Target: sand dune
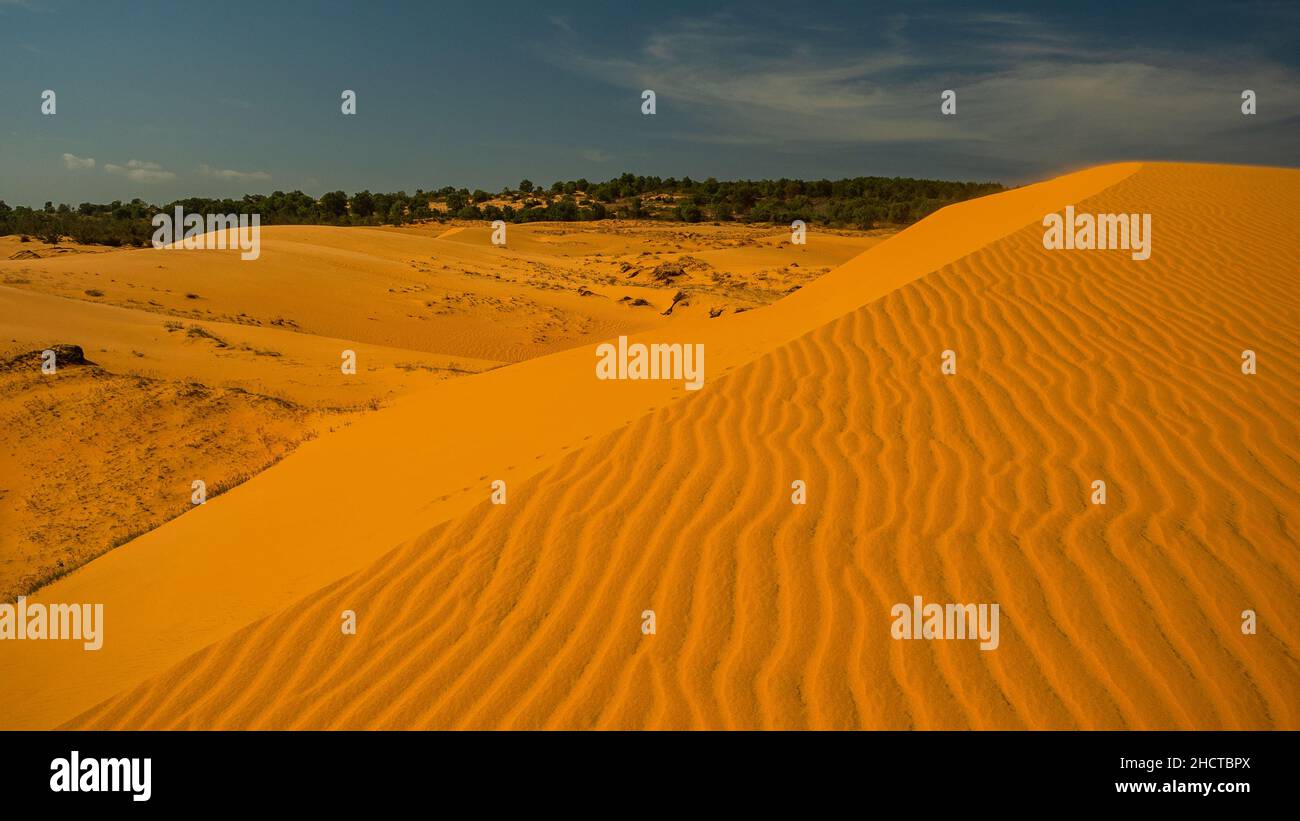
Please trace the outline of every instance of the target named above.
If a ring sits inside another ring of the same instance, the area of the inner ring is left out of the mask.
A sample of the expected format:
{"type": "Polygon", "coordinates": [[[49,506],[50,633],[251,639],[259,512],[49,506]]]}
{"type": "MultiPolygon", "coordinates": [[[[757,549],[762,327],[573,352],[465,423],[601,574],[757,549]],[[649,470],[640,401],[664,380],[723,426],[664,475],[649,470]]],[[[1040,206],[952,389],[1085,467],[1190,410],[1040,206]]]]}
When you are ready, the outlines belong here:
{"type": "Polygon", "coordinates": [[[276,397],[318,409],[386,402],[415,388],[426,387],[453,373],[476,372],[498,367],[504,363],[374,345],[350,339],[316,335],[277,326],[265,327],[197,318],[185,318],[0,286],[0,354],[7,356],[61,342],[81,345],[90,359],[112,371],[159,379],[213,383],[276,397]],[[340,379],[340,354],[345,348],[357,352],[358,372],[347,380],[340,379]],[[412,372],[426,375],[412,379],[412,372]]]}
{"type": "Polygon", "coordinates": [[[273,463],[301,442],[349,423],[358,414],[376,408],[413,389],[502,364],[396,349],[268,327],[165,317],[156,313],[0,286],[0,525],[0,599],[11,600],[189,509],[192,480],[203,479],[211,497],[273,463]],[[59,344],[80,346],[87,363],[62,366],[55,376],[40,372],[40,351],[59,344]],[[343,349],[355,350],[362,364],[355,375],[341,379],[339,358],[343,349]]]}
{"type": "Polygon", "coordinates": [[[622,317],[613,305],[585,303],[577,294],[547,293],[528,295],[479,274],[486,261],[468,262],[461,246],[409,233],[360,228],[344,230],[321,226],[269,226],[262,229],[260,256],[255,262],[242,261],[238,252],[202,252],[135,250],[10,262],[5,269],[27,289],[84,299],[89,288],[98,293],[97,302],[167,314],[182,319],[202,319],[266,327],[282,327],[322,336],[481,360],[514,361],[569,346],[587,334],[641,327],[634,316],[622,317]]]}
{"type": "Polygon", "coordinates": [[[506,247],[493,246],[489,230],[480,223],[471,227],[341,228],[325,226],[263,226],[258,260],[243,262],[238,251],[123,250],[88,255],[80,245],[61,250],[37,244],[8,243],[5,247],[34,248],[42,259],[0,259],[3,282],[11,287],[194,320],[292,330],[320,336],[475,360],[516,362],[614,336],[664,325],[669,319],[661,315],[679,288],[692,293],[691,310],[674,311],[678,318],[763,305],[882,240],[890,231],[825,233],[809,248],[765,242],[768,232],[749,226],[693,226],[674,231],[639,222],[611,231],[598,227],[540,224],[510,226],[506,247]],[[712,273],[736,275],[735,288],[704,274],[674,283],[651,283],[627,274],[643,266],[704,253],[712,273]]]}
{"type": "MultiPolygon", "coordinates": [[[[598,383],[591,378],[591,350],[578,350],[445,384],[364,419],[347,430],[303,446],[292,457],[230,493],[108,555],[41,593],[51,601],[103,600],[114,620],[117,639],[92,657],[53,644],[0,647],[0,658],[13,653],[9,720],[22,726],[43,726],[63,720],[232,631],[362,566],[394,545],[473,507],[486,496],[489,477],[508,478],[513,485],[553,464],[568,451],[683,395],[679,383],[598,383]],[[250,541],[249,524],[256,522],[257,537],[250,541]]],[[[949,208],[765,310],[675,326],[681,338],[706,340],[709,346],[710,380],[843,313],[1038,219],[1048,209],[1088,196],[1135,172],[1136,165],[1099,168],[985,200],[978,211],[966,205],[949,208]]]]}
{"type": "MultiPolygon", "coordinates": [[[[250,265],[235,250],[194,252],[127,250],[0,237],[0,365],[7,365],[0,415],[7,427],[0,440],[0,598],[29,591],[188,508],[188,478],[204,477],[213,489],[227,487],[263,469],[300,442],[347,423],[349,413],[377,407],[409,389],[504,364],[467,355],[488,350],[510,359],[529,358],[581,342],[703,315],[713,317],[769,303],[893,232],[815,232],[813,247],[792,245],[773,229],[742,225],[666,226],[648,221],[612,225],[532,224],[512,227],[507,247],[495,247],[482,224],[394,229],[277,226],[266,229],[264,254],[250,265]],[[50,380],[37,371],[32,353],[60,343],[89,351],[92,365],[50,380]],[[341,379],[338,360],[344,348],[358,352],[359,373],[341,379]]],[[[219,235],[221,248],[235,249],[240,240],[233,233],[219,235]]]]}
{"type": "MultiPolygon", "coordinates": [[[[437,395],[479,400],[541,381],[580,422],[548,439],[535,428],[500,452],[460,453],[462,464],[543,453],[544,468],[512,487],[509,505],[478,505],[345,577],[214,643],[76,718],[75,727],[441,727],[1300,728],[1300,555],[1297,550],[1297,296],[1294,267],[1300,171],[1158,164],[1101,169],[945,210],[753,318],[744,314],[707,339],[710,358],[731,373],[676,401],[634,382],[598,397],[576,378],[590,352],[566,354],[443,385],[437,395]],[[1045,252],[1039,218],[1070,203],[1097,212],[1154,214],[1154,256],[1138,264],[1123,251],[1045,252]],[[1001,647],[985,653],[969,642],[891,641],[890,606],[919,594],[932,601],[1001,603],[1001,647]],[[1238,356],[1245,347],[1260,353],[1260,373],[1244,377],[1238,356]],[[1108,481],[1108,505],[1089,505],[1089,482],[1108,481]],[[358,635],[339,635],[341,610],[358,612],[358,635]],[[1241,610],[1259,611],[1259,635],[1241,634],[1241,610]],[[808,482],[808,505],[790,504],[791,480],[808,482]],[[941,350],[958,352],[957,375],[940,374],[941,350]],[[642,610],[657,611],[657,635],[641,634],[642,610]],[[554,459],[556,445],[581,446],[554,459]]],[[[89,666],[82,657],[46,665],[37,681],[50,684],[56,669],[99,684],[8,704],[7,725],[57,721],[98,692],[132,677],[89,666]]],[[[284,495],[271,479],[309,463],[310,445],[228,498],[227,519],[258,523],[272,546],[282,537],[250,500],[284,495]]],[[[61,593],[110,595],[134,583],[96,565],[61,593]]],[[[184,577],[131,561],[130,572],[170,586],[184,577]]],[[[104,657],[140,677],[161,658],[104,657]]],[[[464,437],[474,428],[445,405],[442,420],[464,437]]],[[[370,417],[415,423],[398,408],[370,417]]],[[[4,647],[9,670],[30,660],[4,647]]],[[[119,556],[148,554],[148,536],[119,556]]],[[[362,422],[330,441],[363,437],[362,422]]],[[[297,536],[313,546],[321,534],[307,526],[297,536]]],[[[409,512],[415,499],[395,499],[392,509],[409,512]]]]}

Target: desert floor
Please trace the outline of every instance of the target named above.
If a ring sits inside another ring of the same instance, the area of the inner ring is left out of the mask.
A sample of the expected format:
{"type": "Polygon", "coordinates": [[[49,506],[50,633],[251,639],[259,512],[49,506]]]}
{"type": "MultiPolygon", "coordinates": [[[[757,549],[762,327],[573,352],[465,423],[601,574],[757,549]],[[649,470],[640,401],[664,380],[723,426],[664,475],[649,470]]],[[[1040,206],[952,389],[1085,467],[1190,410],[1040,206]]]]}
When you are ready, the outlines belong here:
{"type": "MultiPolygon", "coordinates": [[[[440,300],[381,279],[394,296],[354,313],[331,304],[345,296],[361,235],[286,238],[285,252],[341,260],[319,282],[305,260],[293,289],[195,272],[140,282],[136,299],[158,299],[153,344],[176,348],[157,378],[184,381],[180,352],[213,349],[211,340],[161,323],[209,321],[174,311],[209,309],[223,318],[224,355],[270,368],[300,358],[303,420],[272,419],[268,432],[347,418],[241,484],[40,589],[39,601],[105,603],[107,637],[102,651],[38,641],[0,643],[3,727],[192,728],[1300,728],[1300,481],[1297,249],[1300,171],[1262,168],[1132,163],[1102,166],[949,208],[862,251],[847,237],[809,237],[807,262],[768,289],[722,280],[701,296],[670,276],[638,314],[619,283],[655,276],[653,250],[630,278],[643,249],[678,240],[681,254],[752,280],[775,261],[746,272],[723,252],[774,253],[760,241],[714,254],[667,235],[591,237],[552,295],[597,307],[561,331],[494,321],[496,302],[466,300],[466,327],[424,320],[414,304],[440,300]],[[597,382],[592,344],[623,332],[641,341],[703,342],[708,356],[705,388],[687,393],[678,382],[597,382]],[[1087,212],[1152,214],[1152,258],[1137,262],[1125,251],[1046,251],[1041,219],[1070,205],[1087,212]],[[999,602],[1001,643],[891,640],[891,607],[919,595],[932,602],[999,602]],[[482,372],[417,384],[441,372],[382,366],[349,403],[329,398],[341,339],[374,346],[360,361],[422,354],[482,372]],[[321,346],[320,361],[233,330],[276,331],[321,346]],[[260,313],[238,304],[239,293],[267,291],[260,313]],[[1092,481],[1107,482],[1107,504],[1089,504],[1092,481]],[[507,481],[508,503],[489,502],[494,479],[507,481]],[[1242,633],[1242,611],[1258,612],[1258,634],[1242,633]],[[807,505],[790,503],[794,480],[807,483],[807,505]],[[1244,349],[1257,352],[1258,373],[1241,372],[1244,349]],[[339,630],[345,610],[357,613],[356,636],[339,630]],[[957,353],[957,373],[941,373],[942,351],[957,353]],[[656,611],[656,634],[642,633],[643,611],[656,611]],[[692,304],[663,315],[680,289],[692,304]],[[263,323],[237,324],[238,308],[263,323]]],[[[131,291],[73,279],[79,257],[5,262],[4,276],[30,280],[0,291],[36,333],[42,299],[116,312],[131,291]],[[106,296],[68,300],[91,286],[106,296]]],[[[488,272],[477,295],[499,297],[485,228],[445,235],[385,231],[432,250],[427,272],[411,265],[421,255],[381,243],[394,265],[435,279],[452,244],[488,272]]],[[[536,304],[568,308],[534,293],[532,258],[508,276],[536,304]]],[[[512,250],[538,255],[550,240],[542,225],[512,250]]],[[[266,370],[260,392],[271,397],[285,375],[266,370]]],[[[133,353],[97,354],[110,372],[133,353]]],[[[39,347],[15,329],[19,354],[39,347]]],[[[686,262],[693,283],[713,278],[686,262]]],[[[230,413],[266,413],[232,401],[230,413]]]]}
{"type": "Polygon", "coordinates": [[[512,225],[505,248],[494,246],[483,224],[428,225],[398,229],[266,227],[260,259],[243,263],[236,252],[119,250],[0,237],[0,491],[0,598],[28,593],[191,508],[191,482],[200,478],[211,498],[266,468],[303,442],[437,382],[598,340],[700,316],[716,317],[769,304],[894,232],[815,232],[812,245],[792,246],[788,232],[743,226],[612,223],[512,225]],[[39,369],[41,351],[56,345],[78,345],[85,361],[69,361],[54,380],[39,369]],[[358,353],[357,375],[341,377],[343,350],[358,353]]]}

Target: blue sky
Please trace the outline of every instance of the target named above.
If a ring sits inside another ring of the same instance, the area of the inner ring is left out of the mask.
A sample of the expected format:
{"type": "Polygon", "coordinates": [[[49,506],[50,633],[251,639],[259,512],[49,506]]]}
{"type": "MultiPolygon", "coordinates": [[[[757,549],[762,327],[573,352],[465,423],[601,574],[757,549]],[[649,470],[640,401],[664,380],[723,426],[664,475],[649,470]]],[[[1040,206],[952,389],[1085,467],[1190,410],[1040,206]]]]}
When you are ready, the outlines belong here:
{"type": "Polygon", "coordinates": [[[520,180],[605,179],[626,171],[663,176],[833,178],[875,174],[1025,182],[1082,166],[1125,159],[1170,159],[1300,166],[1300,3],[1000,3],[983,11],[968,3],[472,3],[327,2],[123,3],[0,0],[0,197],[12,205],[142,198],[156,203],[187,195],[226,196],[275,190],[413,191],[450,185],[497,190],[520,180]],[[958,91],[957,117],[939,115],[939,94],[946,87],[958,91]],[[358,92],[357,116],[339,113],[341,90],[358,92]],[[1259,114],[1241,116],[1240,92],[1256,90],[1259,114]],[[657,115],[640,114],[640,91],[656,90],[657,115]],[[42,90],[57,91],[57,114],[40,114],[42,90]]]}

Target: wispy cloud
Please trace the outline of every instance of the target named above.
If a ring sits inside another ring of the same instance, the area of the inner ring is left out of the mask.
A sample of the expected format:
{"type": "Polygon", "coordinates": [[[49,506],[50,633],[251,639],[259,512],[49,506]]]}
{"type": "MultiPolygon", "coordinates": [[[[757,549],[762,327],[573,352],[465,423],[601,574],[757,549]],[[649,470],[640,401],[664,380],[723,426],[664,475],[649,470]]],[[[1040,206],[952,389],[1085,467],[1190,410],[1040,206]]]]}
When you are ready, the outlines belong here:
{"type": "Polygon", "coordinates": [[[1153,47],[1120,48],[1016,14],[894,15],[882,18],[871,42],[849,42],[827,31],[749,26],[728,16],[675,22],[646,37],[631,55],[572,50],[558,58],[588,75],[633,91],[655,89],[660,116],[675,117],[674,127],[702,142],[791,146],[891,144],[961,146],[962,152],[1002,159],[1049,161],[1067,155],[1079,162],[1102,161],[1116,155],[1149,156],[1205,149],[1217,136],[1242,127],[1239,93],[1259,85],[1271,108],[1261,105],[1244,140],[1281,139],[1283,117],[1300,107],[1300,73],[1256,54],[1200,56],[1153,47]],[[957,91],[957,116],[940,115],[940,94],[945,88],[957,91]],[[1233,65],[1231,77],[1223,76],[1225,58],[1233,65]]]}
{"type": "Polygon", "coordinates": [[[582,158],[594,163],[605,163],[610,161],[611,157],[603,151],[599,149],[586,149],[581,152],[582,158]]]}
{"type": "Polygon", "coordinates": [[[96,161],[92,158],[82,158],[70,153],[62,153],[62,159],[66,168],[70,170],[80,170],[93,169],[96,165],[96,161]]]}
{"type": "Polygon", "coordinates": [[[258,171],[247,172],[228,169],[218,169],[202,163],[199,167],[199,172],[204,176],[217,179],[242,182],[270,180],[271,176],[268,172],[258,171]]]}
{"type": "Polygon", "coordinates": [[[108,163],[103,166],[107,173],[124,176],[133,181],[151,183],[169,181],[175,178],[175,173],[165,170],[160,164],[132,159],[124,166],[108,163]]]}
{"type": "Polygon", "coordinates": [[[48,7],[41,3],[34,2],[33,0],[0,0],[0,14],[4,14],[7,9],[20,9],[33,12],[42,12],[49,11],[48,7]]]}

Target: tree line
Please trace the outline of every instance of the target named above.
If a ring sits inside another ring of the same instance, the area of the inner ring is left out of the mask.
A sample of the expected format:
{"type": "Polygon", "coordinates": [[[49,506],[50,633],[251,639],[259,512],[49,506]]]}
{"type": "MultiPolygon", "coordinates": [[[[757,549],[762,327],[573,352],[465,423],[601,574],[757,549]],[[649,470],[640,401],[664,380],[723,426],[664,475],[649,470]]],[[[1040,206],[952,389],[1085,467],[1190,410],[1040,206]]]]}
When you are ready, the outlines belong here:
{"type": "Polygon", "coordinates": [[[244,195],[241,199],[185,198],[159,206],[136,199],[126,202],[46,205],[40,209],[0,203],[0,234],[29,236],[53,243],[67,237],[78,243],[117,246],[147,246],[154,231],[151,221],[156,214],[180,207],[188,214],[258,214],[262,224],[361,225],[392,225],[453,219],[515,222],[644,219],[689,222],[731,222],[788,224],[798,218],[810,225],[865,228],[910,224],[947,205],[1005,190],[1001,184],[901,178],[869,177],[809,181],[785,179],[724,181],[625,174],[598,184],[581,179],[540,186],[526,179],[497,193],[449,186],[429,191],[384,193],[332,191],[316,199],[300,191],[244,195]]]}

